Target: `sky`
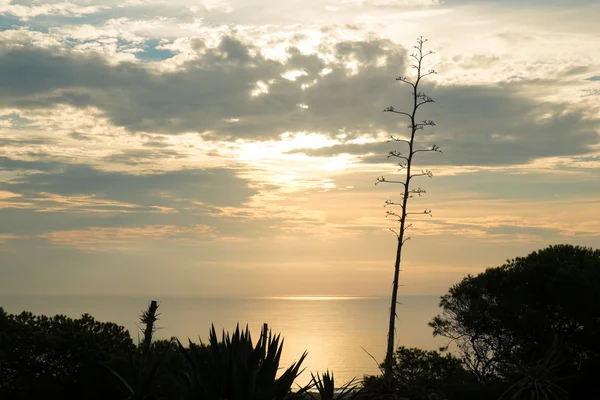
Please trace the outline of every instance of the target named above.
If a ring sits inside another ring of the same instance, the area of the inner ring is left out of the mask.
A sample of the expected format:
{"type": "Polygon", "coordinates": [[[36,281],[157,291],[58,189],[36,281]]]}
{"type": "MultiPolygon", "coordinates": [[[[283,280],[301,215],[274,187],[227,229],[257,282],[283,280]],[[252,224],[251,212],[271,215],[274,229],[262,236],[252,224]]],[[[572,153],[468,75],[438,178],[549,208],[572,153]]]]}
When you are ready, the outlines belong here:
{"type": "Polygon", "coordinates": [[[432,210],[432,216],[412,216],[411,240],[405,244],[400,294],[443,294],[463,277],[553,244],[567,243],[600,248],[600,54],[598,50],[600,4],[594,0],[447,0],[204,0],[49,1],[0,0],[0,294],[11,295],[260,296],[312,295],[387,296],[392,285],[396,221],[385,217],[384,201],[399,198],[399,185],[374,184],[379,176],[399,178],[398,168],[385,155],[402,147],[385,141],[390,134],[405,138],[407,120],[382,110],[391,105],[400,111],[409,107],[410,91],[394,78],[413,74],[409,57],[419,36],[427,38],[424,49],[436,52],[426,59],[426,68],[438,71],[424,80],[420,88],[436,101],[423,107],[417,117],[434,120],[437,126],[418,132],[418,146],[439,145],[443,153],[422,153],[414,160],[417,169],[430,169],[435,176],[415,183],[428,193],[409,202],[410,211],[432,210]]]}

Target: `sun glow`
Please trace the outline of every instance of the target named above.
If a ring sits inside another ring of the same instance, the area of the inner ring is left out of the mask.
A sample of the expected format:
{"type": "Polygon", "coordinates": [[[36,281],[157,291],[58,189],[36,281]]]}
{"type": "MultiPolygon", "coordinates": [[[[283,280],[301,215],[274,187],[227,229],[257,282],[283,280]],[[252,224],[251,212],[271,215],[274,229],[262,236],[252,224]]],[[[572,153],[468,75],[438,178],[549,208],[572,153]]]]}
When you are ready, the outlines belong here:
{"type": "Polygon", "coordinates": [[[322,301],[343,300],[351,300],[368,299],[372,297],[358,296],[274,296],[272,297],[261,297],[261,299],[272,300],[282,300],[305,301],[322,301]]]}
{"type": "Polygon", "coordinates": [[[239,141],[240,150],[240,158],[247,160],[266,159],[268,158],[285,156],[286,159],[291,158],[289,152],[300,149],[317,149],[332,146],[340,142],[329,138],[324,135],[318,133],[296,132],[287,132],[280,135],[280,140],[275,141],[249,142],[239,141]]]}
{"type": "Polygon", "coordinates": [[[281,75],[284,78],[291,81],[295,81],[298,77],[308,75],[305,70],[290,70],[281,75]]]}

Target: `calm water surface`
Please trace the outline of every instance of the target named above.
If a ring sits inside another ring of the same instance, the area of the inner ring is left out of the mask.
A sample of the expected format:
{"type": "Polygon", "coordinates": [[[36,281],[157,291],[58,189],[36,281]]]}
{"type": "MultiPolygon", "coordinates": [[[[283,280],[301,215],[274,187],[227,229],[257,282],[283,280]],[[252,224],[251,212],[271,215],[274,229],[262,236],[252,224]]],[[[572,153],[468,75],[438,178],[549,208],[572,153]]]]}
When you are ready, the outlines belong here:
{"type": "MultiPolygon", "coordinates": [[[[353,378],[378,372],[377,365],[365,350],[379,360],[384,359],[389,301],[385,298],[268,298],[228,299],[193,298],[166,298],[155,298],[161,302],[157,336],[161,338],[177,337],[184,342],[189,338],[197,342],[200,338],[205,341],[212,322],[219,333],[223,328],[229,331],[233,330],[238,322],[245,327],[247,323],[256,341],[263,323],[267,323],[277,333],[281,333],[285,340],[282,357],[282,367],[298,359],[306,349],[309,353],[304,365],[306,369],[298,383],[306,383],[310,378],[310,372],[334,371],[336,382],[343,383],[353,378]]],[[[0,297],[0,304],[8,313],[17,313],[26,310],[37,314],[54,315],[59,313],[78,318],[83,313],[89,313],[98,320],[115,322],[126,327],[135,339],[140,331],[137,325],[140,312],[147,306],[148,299],[129,297],[0,297]]],[[[435,349],[445,344],[445,340],[432,337],[432,331],[426,324],[439,312],[437,296],[409,296],[400,298],[399,319],[397,326],[397,342],[402,345],[427,349],[435,349]]]]}

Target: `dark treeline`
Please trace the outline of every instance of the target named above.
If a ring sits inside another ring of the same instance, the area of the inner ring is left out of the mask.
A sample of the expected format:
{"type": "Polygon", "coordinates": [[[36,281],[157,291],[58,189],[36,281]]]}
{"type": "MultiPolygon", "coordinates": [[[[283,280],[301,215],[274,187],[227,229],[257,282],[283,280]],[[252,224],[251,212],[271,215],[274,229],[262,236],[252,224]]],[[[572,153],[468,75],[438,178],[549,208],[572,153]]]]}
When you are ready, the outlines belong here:
{"type": "Polygon", "coordinates": [[[153,340],[158,304],[153,301],[140,317],[143,334],[139,343],[135,343],[126,329],[113,323],[96,321],[89,314],[78,318],[36,316],[26,312],[16,315],[8,314],[0,307],[0,399],[148,399],[267,400],[319,397],[323,399],[446,399],[450,400],[511,399],[597,399],[596,379],[600,369],[600,250],[567,245],[549,247],[474,276],[469,275],[452,287],[440,300],[441,313],[430,322],[433,334],[447,338],[450,350],[430,351],[400,347],[395,353],[392,380],[366,375],[361,381],[344,385],[334,381],[332,373],[315,374],[310,387],[301,388],[293,383],[301,372],[305,354],[292,366],[279,365],[283,342],[265,326],[258,340],[253,341],[247,329],[218,335],[213,326],[207,343],[180,343],[177,339],[153,340]],[[344,386],[342,391],[332,388],[344,386]]]}

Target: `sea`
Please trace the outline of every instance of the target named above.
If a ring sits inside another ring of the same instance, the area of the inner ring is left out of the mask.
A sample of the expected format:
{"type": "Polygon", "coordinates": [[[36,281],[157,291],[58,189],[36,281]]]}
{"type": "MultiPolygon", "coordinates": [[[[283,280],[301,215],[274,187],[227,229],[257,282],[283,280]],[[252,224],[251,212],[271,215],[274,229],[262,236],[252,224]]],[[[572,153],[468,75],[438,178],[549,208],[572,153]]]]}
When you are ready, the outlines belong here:
{"type": "MultiPolygon", "coordinates": [[[[76,318],[85,313],[91,314],[96,320],[113,322],[125,326],[135,340],[140,337],[139,316],[151,299],[160,302],[157,338],[177,337],[184,344],[189,340],[206,342],[212,324],[219,334],[224,330],[233,331],[238,323],[243,328],[248,326],[254,340],[258,339],[260,331],[265,322],[275,333],[280,333],[284,341],[281,363],[280,367],[285,368],[300,358],[305,350],[309,353],[303,364],[305,370],[296,382],[301,385],[310,382],[310,373],[321,373],[327,370],[334,372],[336,386],[340,386],[354,378],[362,379],[364,375],[380,374],[378,363],[382,362],[385,354],[389,309],[389,299],[382,297],[336,297],[332,296],[243,298],[192,298],[164,297],[148,298],[132,297],[18,296],[0,297],[0,306],[10,313],[18,313],[25,310],[35,314],[52,315],[61,314],[76,318]]],[[[433,350],[445,345],[447,341],[443,338],[434,338],[427,323],[439,313],[439,296],[406,296],[399,299],[396,341],[398,345],[433,350]]]]}

